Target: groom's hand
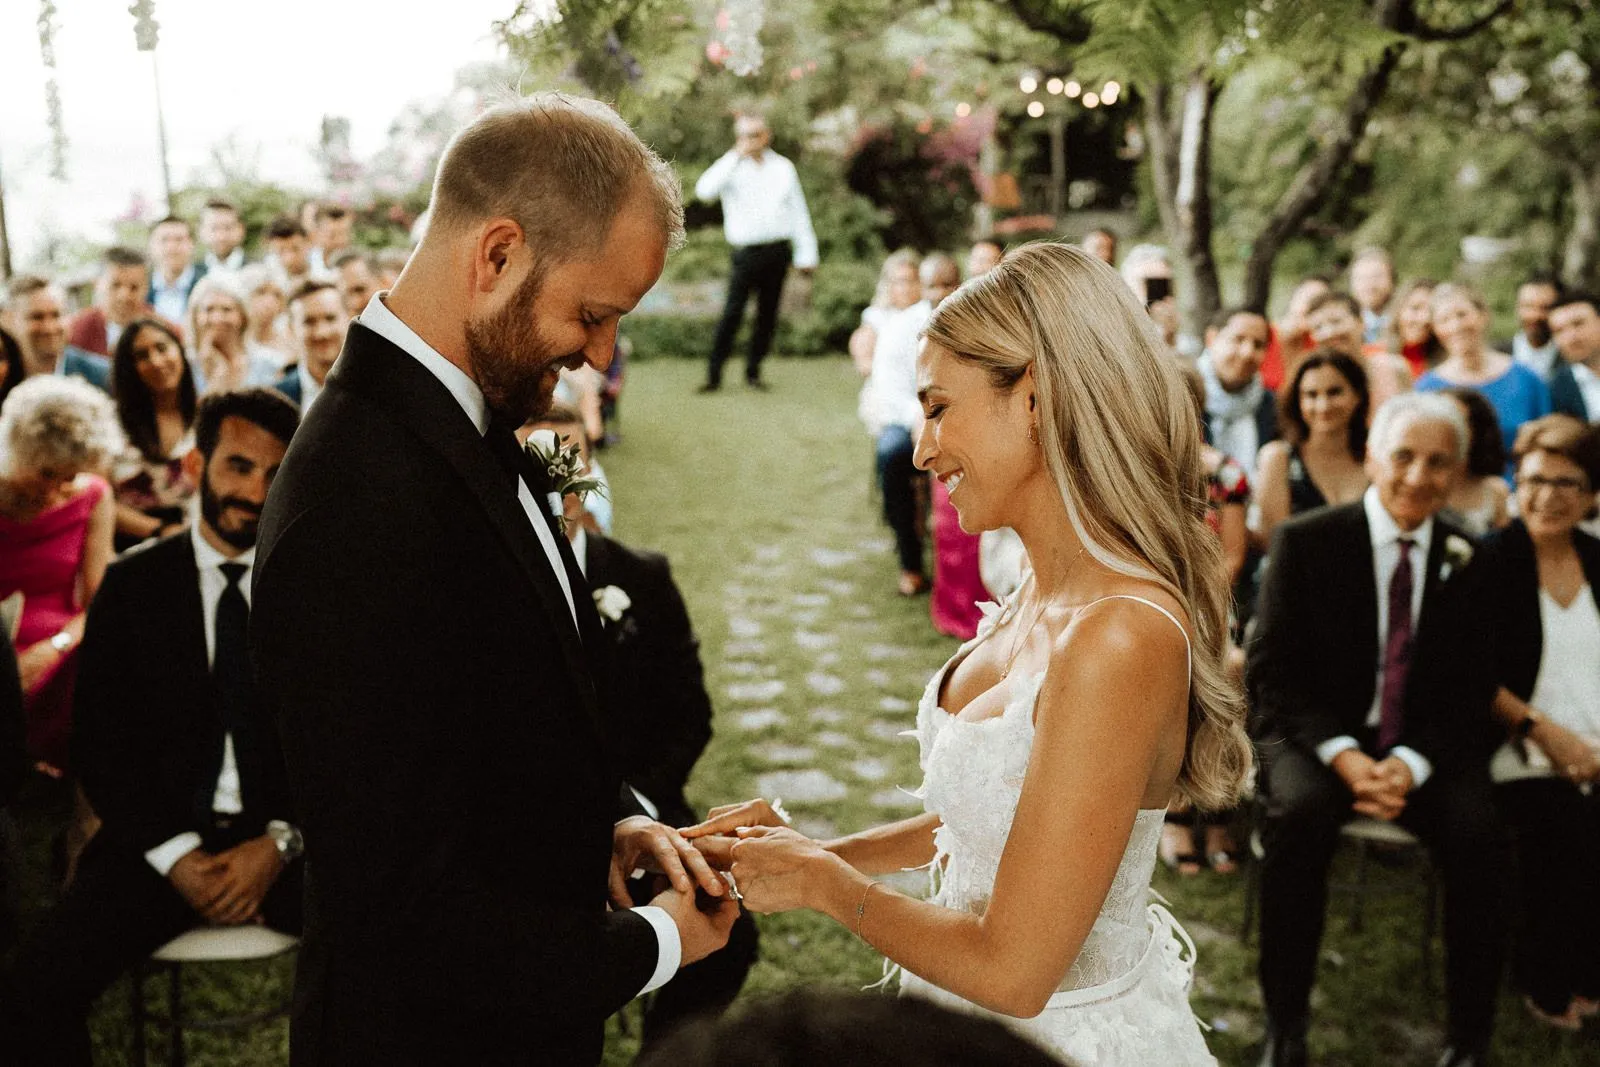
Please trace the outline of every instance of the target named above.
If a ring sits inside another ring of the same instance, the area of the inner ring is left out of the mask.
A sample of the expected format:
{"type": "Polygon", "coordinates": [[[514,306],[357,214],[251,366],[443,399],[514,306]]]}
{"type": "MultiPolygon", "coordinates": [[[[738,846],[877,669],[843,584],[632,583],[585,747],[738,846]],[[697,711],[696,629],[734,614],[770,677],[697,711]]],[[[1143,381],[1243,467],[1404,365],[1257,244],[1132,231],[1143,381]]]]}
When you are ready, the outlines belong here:
{"type": "Polygon", "coordinates": [[[725,946],[732,926],[739,914],[739,905],[727,896],[716,899],[714,908],[698,905],[694,891],[683,892],[670,888],[651,899],[650,904],[663,909],[671,916],[679,931],[681,951],[680,967],[696,962],[725,946]]]}
{"type": "Polygon", "coordinates": [[[628,877],[637,868],[659,871],[668,878],[674,891],[688,896],[692,907],[696,883],[713,897],[723,897],[728,890],[724,881],[707,863],[697,850],[682,837],[677,830],[640,815],[623,819],[615,825],[613,851],[609,881],[612,901],[620,909],[634,906],[627,888],[628,877]]]}

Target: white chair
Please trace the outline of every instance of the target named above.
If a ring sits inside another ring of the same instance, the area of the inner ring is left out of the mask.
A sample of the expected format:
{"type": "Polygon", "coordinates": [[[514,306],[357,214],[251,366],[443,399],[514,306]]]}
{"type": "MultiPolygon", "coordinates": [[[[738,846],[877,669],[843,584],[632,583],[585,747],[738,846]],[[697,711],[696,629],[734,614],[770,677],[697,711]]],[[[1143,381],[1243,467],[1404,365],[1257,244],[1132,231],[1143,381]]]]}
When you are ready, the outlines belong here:
{"type": "Polygon", "coordinates": [[[185,1018],[181,989],[181,972],[184,965],[204,963],[236,963],[272,960],[296,949],[300,940],[261,925],[250,924],[238,926],[197,927],[182,934],[155,950],[147,964],[135,968],[132,976],[131,1007],[133,1038],[133,1062],[140,1067],[145,1065],[145,1030],[148,1022],[170,1033],[170,1065],[180,1067],[186,1063],[184,1033],[190,1030],[213,1031],[237,1031],[289,1015],[290,999],[241,1015],[195,1019],[185,1018]],[[146,1008],[144,980],[148,969],[166,970],[168,986],[168,1006],[166,1015],[153,1014],[146,1008]]]}

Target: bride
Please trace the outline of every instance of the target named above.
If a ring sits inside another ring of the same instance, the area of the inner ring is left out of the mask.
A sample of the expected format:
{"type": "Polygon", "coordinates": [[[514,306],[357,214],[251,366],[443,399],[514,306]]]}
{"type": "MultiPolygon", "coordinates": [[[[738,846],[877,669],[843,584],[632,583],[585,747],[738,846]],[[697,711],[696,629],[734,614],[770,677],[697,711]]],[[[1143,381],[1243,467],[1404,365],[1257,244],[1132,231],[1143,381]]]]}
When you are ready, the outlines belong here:
{"type": "Polygon", "coordinates": [[[966,1009],[997,1013],[1067,1061],[1087,1065],[1214,1065],[1188,1004],[1194,947],[1166,910],[1147,899],[1165,807],[1175,796],[1212,810],[1235,802],[1251,761],[1241,702],[1222,665],[1229,595],[1218,543],[1206,525],[1200,435],[1184,385],[1147,314],[1114,271],[1075,248],[1046,242],[1021,248],[940,305],[927,328],[917,376],[925,415],[915,462],[943,482],[969,533],[1011,526],[1023,541],[1032,569],[1015,595],[928,683],[917,714],[926,814],[828,842],[813,841],[790,829],[764,800],[722,808],[685,833],[724,857],[745,907],[767,913],[807,907],[835,919],[900,967],[902,991],[966,1009]],[[926,865],[934,890],[926,901],[895,892],[874,876],[926,865]]]}

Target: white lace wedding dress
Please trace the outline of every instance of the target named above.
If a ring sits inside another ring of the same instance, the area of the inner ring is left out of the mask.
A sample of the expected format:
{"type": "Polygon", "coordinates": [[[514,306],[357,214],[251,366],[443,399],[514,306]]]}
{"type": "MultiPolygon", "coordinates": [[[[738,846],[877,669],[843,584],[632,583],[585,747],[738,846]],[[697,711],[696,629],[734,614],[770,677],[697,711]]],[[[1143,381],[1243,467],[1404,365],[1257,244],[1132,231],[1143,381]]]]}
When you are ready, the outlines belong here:
{"type": "MultiPolygon", "coordinates": [[[[1163,905],[1151,902],[1150,881],[1165,812],[1141,808],[1111,888],[1082,950],[1041,1015],[1030,1019],[998,1017],[1075,1067],[1215,1067],[1187,999],[1194,963],[1194,944],[1163,905]]],[[[1034,736],[1033,713],[1043,674],[1017,680],[1015,696],[999,716],[975,721],[956,719],[937,706],[945,673],[993,629],[996,609],[985,604],[986,616],[976,636],[934,675],[921,698],[914,734],[920,742],[924,781],[917,794],[943,823],[934,836],[938,854],[930,866],[933,902],[980,914],[987,905],[1019,798],[1034,736]]],[[[902,970],[900,990],[964,1011],[991,1013],[902,970]]],[[[1071,854],[1058,857],[1063,866],[1072,863],[1071,854]]]]}

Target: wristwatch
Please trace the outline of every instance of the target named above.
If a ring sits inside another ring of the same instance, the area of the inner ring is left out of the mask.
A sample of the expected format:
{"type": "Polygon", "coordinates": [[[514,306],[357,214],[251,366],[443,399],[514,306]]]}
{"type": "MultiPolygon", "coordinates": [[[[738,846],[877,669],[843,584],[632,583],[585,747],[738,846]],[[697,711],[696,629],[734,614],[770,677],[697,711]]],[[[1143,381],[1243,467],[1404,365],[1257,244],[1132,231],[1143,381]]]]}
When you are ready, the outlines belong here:
{"type": "Polygon", "coordinates": [[[74,645],[74,637],[68,630],[61,630],[49,638],[49,645],[58,653],[64,653],[74,645]]]}
{"type": "Polygon", "coordinates": [[[273,840],[276,846],[281,860],[286,866],[302,855],[304,848],[303,837],[298,829],[289,823],[279,820],[272,820],[267,825],[267,833],[273,840]]]}

